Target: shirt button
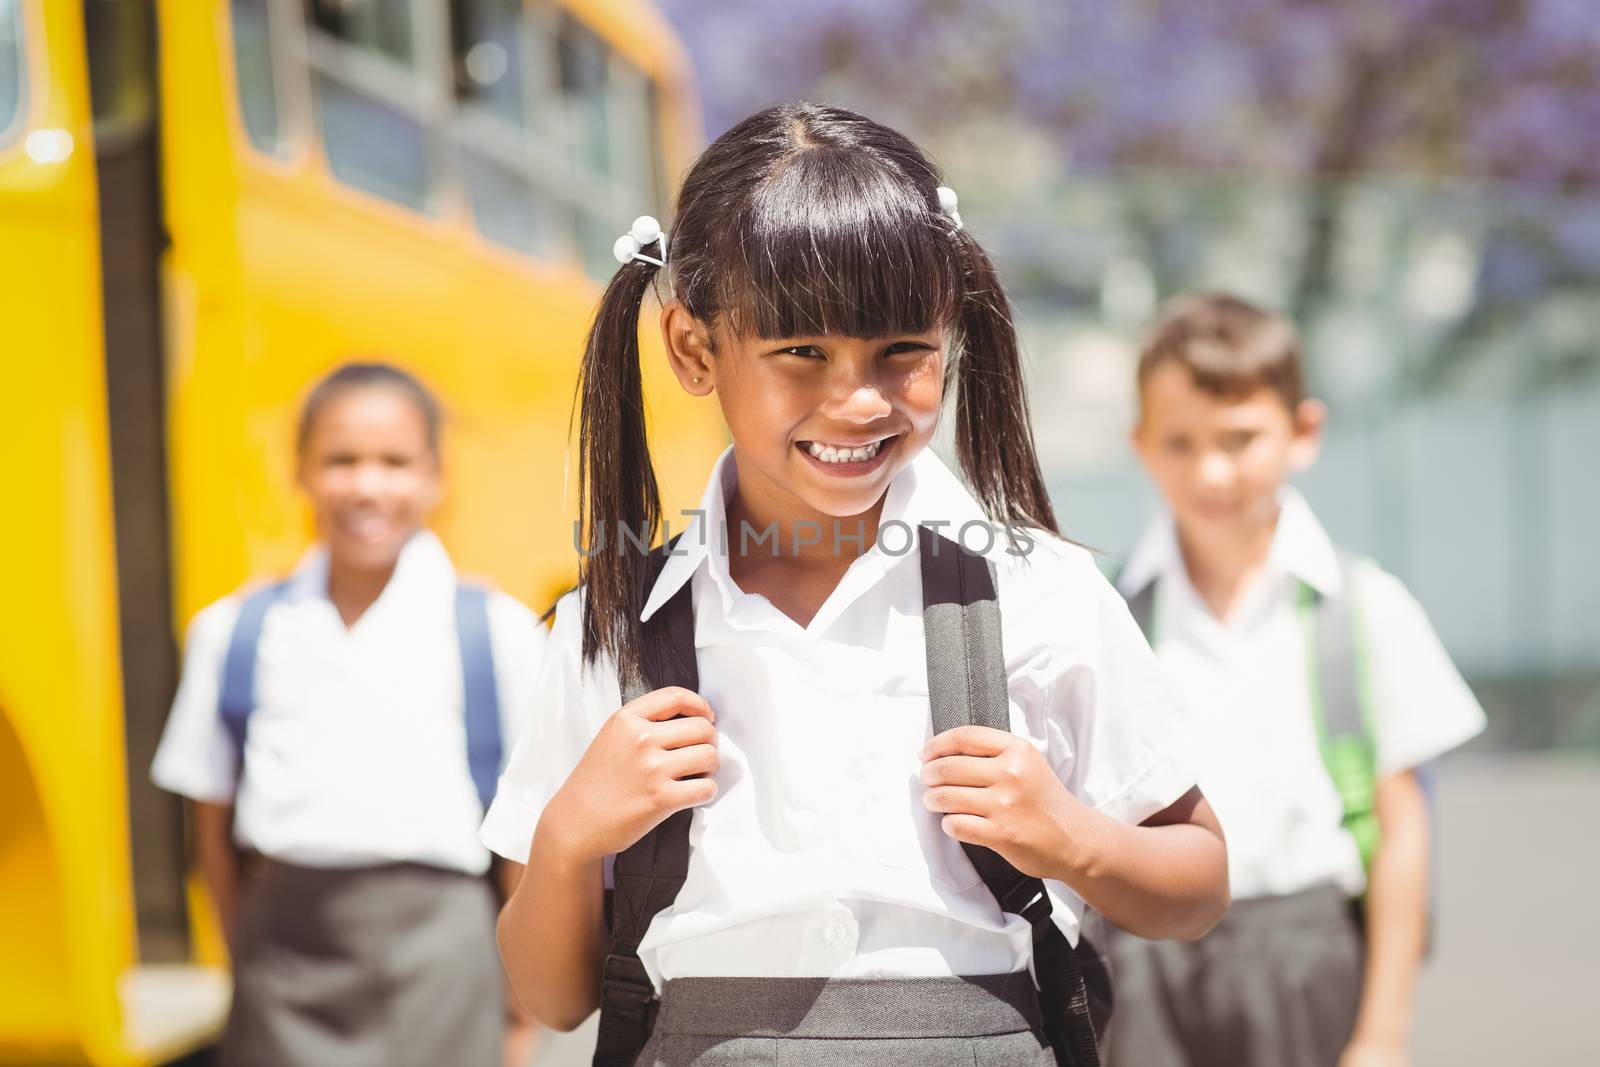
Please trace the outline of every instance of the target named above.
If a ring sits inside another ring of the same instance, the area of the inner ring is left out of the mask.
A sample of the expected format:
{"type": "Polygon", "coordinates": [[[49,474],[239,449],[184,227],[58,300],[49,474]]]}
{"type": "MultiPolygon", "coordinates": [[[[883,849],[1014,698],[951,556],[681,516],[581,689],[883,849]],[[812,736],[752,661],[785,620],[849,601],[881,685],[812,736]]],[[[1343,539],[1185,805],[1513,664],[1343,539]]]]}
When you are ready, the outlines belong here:
{"type": "Polygon", "coordinates": [[[830,922],[822,932],[823,940],[830,946],[836,947],[845,940],[847,932],[843,924],[836,922],[830,922]]]}

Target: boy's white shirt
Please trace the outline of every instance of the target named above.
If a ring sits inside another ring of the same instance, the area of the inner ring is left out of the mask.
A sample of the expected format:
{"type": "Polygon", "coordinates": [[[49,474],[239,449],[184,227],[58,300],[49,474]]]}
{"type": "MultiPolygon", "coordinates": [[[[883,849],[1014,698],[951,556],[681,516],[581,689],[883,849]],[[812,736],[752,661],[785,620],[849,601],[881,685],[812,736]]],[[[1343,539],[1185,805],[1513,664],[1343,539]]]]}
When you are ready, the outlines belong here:
{"type": "MultiPolygon", "coordinates": [[[[722,549],[726,500],[737,482],[730,448],[719,460],[694,517],[651,592],[642,615],[649,616],[687,582],[692,584],[700,690],[717,713],[721,762],[716,799],[692,814],[688,878],[674,905],[656,917],[639,952],[654,981],[691,976],[973,975],[1024,970],[1032,954],[1028,923],[1001,911],[961,850],[923,805],[919,753],[931,734],[917,544],[889,523],[949,522],[946,537],[984,516],[969,492],[931,451],[924,451],[893,481],[884,502],[879,543],[856,560],[806,629],[732,582],[722,549]]],[[[1039,748],[1076,796],[1115,818],[1136,823],[1171,804],[1193,785],[1180,712],[1126,607],[1084,550],[1038,533],[1029,556],[1007,555],[1003,536],[988,554],[997,564],[1012,729],[1039,748]]],[[[570,593],[560,603],[538,686],[549,703],[522,732],[481,833],[485,844],[507,858],[526,862],[539,815],[621,700],[615,669],[608,657],[582,667],[580,594],[570,593]]],[[[1049,882],[1059,925],[1076,940],[1081,901],[1061,883],[1049,882]]],[[[974,525],[963,543],[981,551],[987,538],[974,525]]]]}
{"type": "MultiPolygon", "coordinates": [[[[223,663],[242,599],[236,592],[199,611],[189,627],[182,680],[150,772],[157,786],[199,801],[235,804],[234,840],[280,860],[310,866],[339,868],[408,861],[476,874],[486,871],[490,856],[476,837],[482,810],[466,759],[463,684],[455,615],[456,572],[438,537],[424,530],[409,540],[384,591],[352,628],[347,629],[327,595],[327,556],[320,545],[307,551],[292,576],[286,593],[267,614],[260,640],[256,681],[257,707],[250,717],[242,782],[238,781],[235,749],[218,711],[223,663]]],[[[492,592],[487,603],[506,751],[518,726],[534,717],[535,676],[548,636],[532,612],[508,594],[492,592]]]]}
{"type": "MultiPolygon", "coordinates": [[[[1142,534],[1117,581],[1126,594],[1155,582],[1155,649],[1177,693],[1196,711],[1196,764],[1201,788],[1218,816],[1228,844],[1231,892],[1235,900],[1290,893],[1332,882],[1354,897],[1364,890],[1365,877],[1354,839],[1340,827],[1343,806],[1321,759],[1311,705],[1305,633],[1297,605],[1299,582],[1333,597],[1345,593],[1336,548],[1302,496],[1290,487],[1280,494],[1280,514],[1264,572],[1244,595],[1226,623],[1217,619],[1194,588],[1182,559],[1172,515],[1158,515],[1142,534]]],[[[1422,765],[1474,737],[1486,725],[1481,707],[1450,659],[1418,603],[1394,576],[1364,562],[1353,571],[1358,625],[1364,629],[1380,777],[1422,765]]]]}

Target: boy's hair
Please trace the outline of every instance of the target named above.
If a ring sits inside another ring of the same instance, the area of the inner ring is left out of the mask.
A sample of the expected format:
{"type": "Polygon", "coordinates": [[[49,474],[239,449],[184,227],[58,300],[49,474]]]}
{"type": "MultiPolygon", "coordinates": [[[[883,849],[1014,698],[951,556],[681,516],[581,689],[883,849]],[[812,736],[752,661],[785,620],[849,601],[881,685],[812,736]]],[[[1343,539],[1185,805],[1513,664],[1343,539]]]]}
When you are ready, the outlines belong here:
{"type": "Polygon", "coordinates": [[[391,388],[401,392],[414,404],[423,418],[427,445],[434,458],[441,456],[442,410],[434,394],[415,376],[389,363],[377,361],[344,362],[315,384],[302,404],[297,426],[296,445],[297,455],[304,455],[318,416],[334,398],[349,391],[371,388],[391,388]]]}
{"type": "Polygon", "coordinates": [[[1186,368],[1198,388],[1222,399],[1237,400],[1266,387],[1274,391],[1292,413],[1306,397],[1298,333],[1289,319],[1224,293],[1202,292],[1178,296],[1167,304],[1141,349],[1137,377],[1141,393],[1153,371],[1171,362],[1186,368]]]}
{"type": "MultiPolygon", "coordinates": [[[[673,292],[694,318],[714,328],[771,339],[834,333],[872,338],[947,328],[953,343],[944,383],[954,394],[958,459],[976,496],[993,521],[1057,530],[1033,445],[1009,305],[988,256],[972,236],[940,208],[938,170],[915,144],[899,133],[846,109],[802,103],[776,106],[756,113],[726,132],[702,153],[684,180],[665,246],[652,241],[646,253],[664,262],[673,292]]],[[[650,544],[660,523],[660,500],[647,446],[637,337],[641,303],[657,274],[657,265],[638,258],[623,264],[610,281],[587,341],[580,377],[579,493],[584,537],[584,657],[609,652],[626,678],[636,670],[643,588],[638,554],[619,552],[619,530],[650,544]]]]}

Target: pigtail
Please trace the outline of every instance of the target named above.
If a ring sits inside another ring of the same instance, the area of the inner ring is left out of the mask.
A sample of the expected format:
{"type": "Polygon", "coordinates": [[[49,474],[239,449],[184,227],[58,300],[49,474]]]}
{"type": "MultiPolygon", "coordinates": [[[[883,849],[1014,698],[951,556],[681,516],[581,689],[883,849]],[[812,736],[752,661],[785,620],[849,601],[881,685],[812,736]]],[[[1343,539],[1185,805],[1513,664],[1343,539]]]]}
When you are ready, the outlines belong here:
{"type": "Polygon", "coordinates": [[[954,233],[963,288],[959,311],[962,350],[955,368],[955,435],[959,462],[974,493],[994,522],[1031,526],[1059,533],[1037,458],[1023,382],[1018,343],[1009,303],[986,251],[965,229],[954,233]]]}
{"type": "MultiPolygon", "coordinates": [[[[578,386],[580,413],[578,489],[581,519],[580,582],[585,589],[582,657],[590,663],[601,650],[610,655],[625,679],[637,673],[640,627],[638,619],[646,593],[644,550],[652,543],[660,518],[660,495],[647,441],[638,332],[641,306],[657,270],[656,264],[637,258],[624,263],[609,282],[586,342],[578,386]]],[[[658,243],[645,246],[649,256],[662,256],[658,243]]]]}

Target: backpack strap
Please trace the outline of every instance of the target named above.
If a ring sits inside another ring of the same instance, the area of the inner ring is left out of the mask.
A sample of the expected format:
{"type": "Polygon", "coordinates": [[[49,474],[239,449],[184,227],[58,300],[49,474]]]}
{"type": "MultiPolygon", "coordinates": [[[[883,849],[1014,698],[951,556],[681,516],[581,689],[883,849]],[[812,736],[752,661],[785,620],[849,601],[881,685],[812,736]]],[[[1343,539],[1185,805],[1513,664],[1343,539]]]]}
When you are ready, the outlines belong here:
{"type": "Polygon", "coordinates": [[[1130,613],[1149,644],[1153,647],[1156,639],[1155,600],[1157,580],[1150,580],[1141,589],[1125,597],[1130,613]]]}
{"type": "Polygon", "coordinates": [[[483,809],[487,812],[495,793],[504,750],[501,712],[488,613],[488,590],[480,585],[462,583],[457,586],[455,603],[456,625],[463,678],[464,710],[468,766],[483,809]]]}
{"type": "Polygon", "coordinates": [[[263,586],[244,598],[230,638],[224,660],[219,701],[219,715],[232,740],[236,755],[236,773],[241,771],[249,718],[256,706],[256,667],[260,640],[268,610],[287,592],[288,580],[281,580],[263,586]]]}
{"type": "MultiPolygon", "coordinates": [[[[631,1067],[646,1043],[654,1020],[655,990],[637,952],[654,916],[673,904],[686,878],[690,853],[689,834],[693,808],[673,813],[615,858],[610,906],[611,948],[602,967],[600,1012],[594,1067],[631,1067]]],[[[699,685],[694,643],[694,620],[690,582],[686,584],[642,626],[642,677],[621,680],[624,704],[656,689],[674,685],[696,691],[699,685]]],[[[644,591],[651,589],[665,562],[670,546],[654,549],[646,559],[644,591]]]]}
{"type": "MultiPolygon", "coordinates": [[[[992,563],[926,527],[919,530],[926,654],[931,718],[935,734],[966,724],[1011,731],[998,599],[992,563]]],[[[1046,1036],[1061,1067],[1096,1067],[1100,1063],[1083,963],[1052,918],[1052,902],[1041,879],[1023,874],[995,851],[964,843],[962,848],[1003,911],[1023,916],[1032,926],[1034,968],[1046,1036]]]]}
{"type": "Polygon", "coordinates": [[[1344,592],[1338,596],[1322,596],[1303,582],[1300,587],[1299,610],[1307,641],[1308,684],[1323,762],[1343,804],[1342,826],[1355,839],[1364,869],[1370,869],[1380,833],[1376,810],[1377,771],[1376,744],[1365,667],[1365,658],[1355,612],[1357,560],[1341,551],[1338,558],[1344,592]]]}
{"type": "MultiPolygon", "coordinates": [[[[481,803],[486,811],[493,798],[503,754],[500,706],[487,609],[488,590],[480,586],[464,584],[457,587],[455,610],[462,665],[468,765],[481,803]]],[[[268,584],[248,595],[242,604],[225,655],[218,711],[234,746],[241,768],[249,720],[256,707],[256,680],[260,641],[268,611],[288,591],[288,580],[268,584]]]]}

